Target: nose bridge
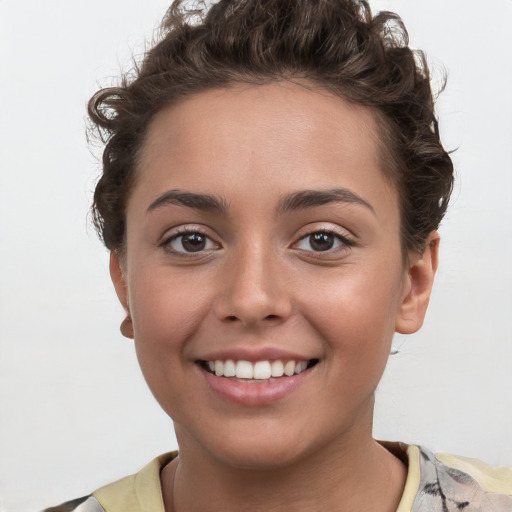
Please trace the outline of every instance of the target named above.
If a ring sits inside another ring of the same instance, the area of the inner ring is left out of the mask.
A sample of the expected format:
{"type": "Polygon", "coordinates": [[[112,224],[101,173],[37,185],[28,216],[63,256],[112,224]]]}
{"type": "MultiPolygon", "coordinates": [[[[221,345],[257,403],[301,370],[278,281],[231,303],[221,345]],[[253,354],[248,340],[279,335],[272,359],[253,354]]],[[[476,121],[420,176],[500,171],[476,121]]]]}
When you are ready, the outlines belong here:
{"type": "Polygon", "coordinates": [[[283,282],[280,276],[283,270],[280,264],[278,256],[269,243],[252,238],[252,240],[240,241],[233,253],[226,263],[228,267],[225,276],[227,276],[222,288],[222,292],[217,299],[217,314],[221,320],[237,320],[246,325],[253,324],[266,320],[285,319],[291,312],[291,302],[288,290],[282,286],[283,282]]]}

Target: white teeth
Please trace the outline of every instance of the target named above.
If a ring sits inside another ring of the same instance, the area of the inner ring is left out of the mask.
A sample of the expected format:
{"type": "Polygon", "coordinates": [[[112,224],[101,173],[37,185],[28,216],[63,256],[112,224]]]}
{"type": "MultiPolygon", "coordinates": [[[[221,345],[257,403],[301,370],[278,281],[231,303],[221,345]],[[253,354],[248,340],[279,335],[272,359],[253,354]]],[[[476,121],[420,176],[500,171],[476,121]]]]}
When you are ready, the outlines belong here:
{"type": "Polygon", "coordinates": [[[288,361],[285,363],[281,360],[270,361],[266,360],[253,363],[244,360],[236,361],[229,359],[225,361],[220,360],[206,361],[207,368],[217,376],[224,377],[236,377],[237,379],[260,380],[268,380],[272,378],[279,378],[285,376],[289,376],[297,375],[303,372],[308,368],[308,361],[288,361]]]}
{"type": "Polygon", "coordinates": [[[224,364],[224,376],[227,377],[234,377],[236,374],[236,369],[235,364],[233,360],[226,360],[224,364]]]}
{"type": "Polygon", "coordinates": [[[236,363],[236,377],[240,379],[252,379],[253,377],[254,372],[252,363],[248,361],[241,360],[236,363]]]}
{"type": "Polygon", "coordinates": [[[223,368],[224,365],[222,361],[218,360],[216,360],[215,363],[215,374],[218,376],[222,376],[224,375],[223,368]]]}
{"type": "Polygon", "coordinates": [[[294,372],[295,374],[299,374],[303,372],[306,368],[307,364],[306,362],[300,362],[295,365],[295,368],[294,372]]]}
{"type": "Polygon", "coordinates": [[[295,371],[295,362],[293,361],[288,361],[284,366],[284,373],[286,376],[290,376],[294,375],[295,371]]]}
{"type": "Polygon", "coordinates": [[[261,361],[254,364],[253,378],[256,379],[265,380],[270,378],[272,374],[271,369],[271,365],[269,361],[261,361]]]}
{"type": "Polygon", "coordinates": [[[282,361],[277,360],[272,362],[271,367],[271,376],[274,377],[282,377],[284,373],[284,366],[282,362],[282,361]]]}

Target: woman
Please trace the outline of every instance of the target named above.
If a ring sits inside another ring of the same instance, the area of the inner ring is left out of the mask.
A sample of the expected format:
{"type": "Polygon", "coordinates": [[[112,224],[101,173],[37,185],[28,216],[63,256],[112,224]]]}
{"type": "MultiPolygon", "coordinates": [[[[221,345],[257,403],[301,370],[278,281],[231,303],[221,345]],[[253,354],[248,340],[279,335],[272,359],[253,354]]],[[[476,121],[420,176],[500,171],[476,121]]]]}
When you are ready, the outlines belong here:
{"type": "Polygon", "coordinates": [[[174,422],[180,452],[162,455],[139,473],[53,510],[101,511],[324,510],[420,511],[425,510],[512,510],[512,472],[453,456],[435,456],[425,448],[375,441],[372,436],[374,393],[386,365],[394,332],[410,334],[422,327],[438,262],[438,227],[447,207],[453,181],[453,165],[439,139],[427,67],[421,53],[408,49],[407,36],[398,16],[386,13],[373,17],[366,4],[350,0],[283,2],[276,0],[241,0],[217,2],[199,21],[173,3],[164,23],[162,40],[148,53],[137,76],[118,87],[101,90],[89,102],[89,115],[107,141],[93,208],[99,233],[111,254],[111,277],[126,314],[121,333],[134,340],[141,368],[153,394],[174,422]]]}

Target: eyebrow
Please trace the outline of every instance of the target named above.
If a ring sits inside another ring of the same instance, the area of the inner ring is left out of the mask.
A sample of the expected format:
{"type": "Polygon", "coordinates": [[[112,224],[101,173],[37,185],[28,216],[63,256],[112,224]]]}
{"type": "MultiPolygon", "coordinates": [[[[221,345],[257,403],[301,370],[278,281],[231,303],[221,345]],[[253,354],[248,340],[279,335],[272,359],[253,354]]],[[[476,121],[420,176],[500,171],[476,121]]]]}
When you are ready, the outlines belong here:
{"type": "Polygon", "coordinates": [[[281,199],[277,211],[282,213],[316,207],[335,202],[352,203],[363,206],[375,214],[375,211],[371,204],[350,190],[345,188],[337,188],[325,191],[313,190],[305,190],[290,194],[281,199]]]}
{"type": "MultiPolygon", "coordinates": [[[[276,212],[281,214],[292,211],[297,211],[320,206],[334,202],[351,203],[358,204],[365,207],[375,214],[375,211],[371,204],[350,190],[345,188],[337,188],[329,190],[303,190],[284,196],[279,202],[276,212]]],[[[219,198],[209,194],[189,192],[174,189],[165,192],[149,205],[147,213],[168,205],[177,205],[215,213],[226,213],[228,209],[227,203],[224,198],[219,198]]]]}
{"type": "Polygon", "coordinates": [[[174,189],[164,193],[151,203],[147,210],[148,213],[162,207],[169,205],[176,205],[183,206],[209,212],[220,213],[225,213],[227,210],[227,206],[224,199],[207,194],[187,192],[174,189]]]}

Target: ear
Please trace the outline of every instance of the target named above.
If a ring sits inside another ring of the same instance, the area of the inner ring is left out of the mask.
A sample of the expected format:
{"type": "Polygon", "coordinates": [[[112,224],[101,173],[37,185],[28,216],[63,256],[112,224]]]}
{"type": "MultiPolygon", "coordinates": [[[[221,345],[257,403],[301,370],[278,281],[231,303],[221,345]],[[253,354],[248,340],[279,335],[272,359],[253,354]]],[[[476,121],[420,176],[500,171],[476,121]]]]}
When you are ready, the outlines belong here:
{"type": "Polygon", "coordinates": [[[111,251],[110,256],[110,273],[118,298],[126,312],[126,316],[121,325],[121,332],[125,337],[130,338],[134,337],[132,320],[131,317],[128,300],[128,290],[125,277],[119,255],[115,251],[111,251]]]}
{"type": "Polygon", "coordinates": [[[438,265],[438,256],[440,237],[435,230],[427,238],[424,253],[410,251],[409,256],[407,272],[404,279],[401,301],[397,314],[395,326],[395,330],[399,333],[404,334],[411,334],[419,330],[423,323],[427,309],[433,285],[435,275],[438,265]]]}
{"type": "Polygon", "coordinates": [[[110,271],[110,275],[116,291],[118,298],[126,312],[129,313],[128,302],[128,294],[126,282],[125,278],[125,274],[122,269],[119,256],[116,251],[110,251],[110,263],[109,267],[110,271]]]}

